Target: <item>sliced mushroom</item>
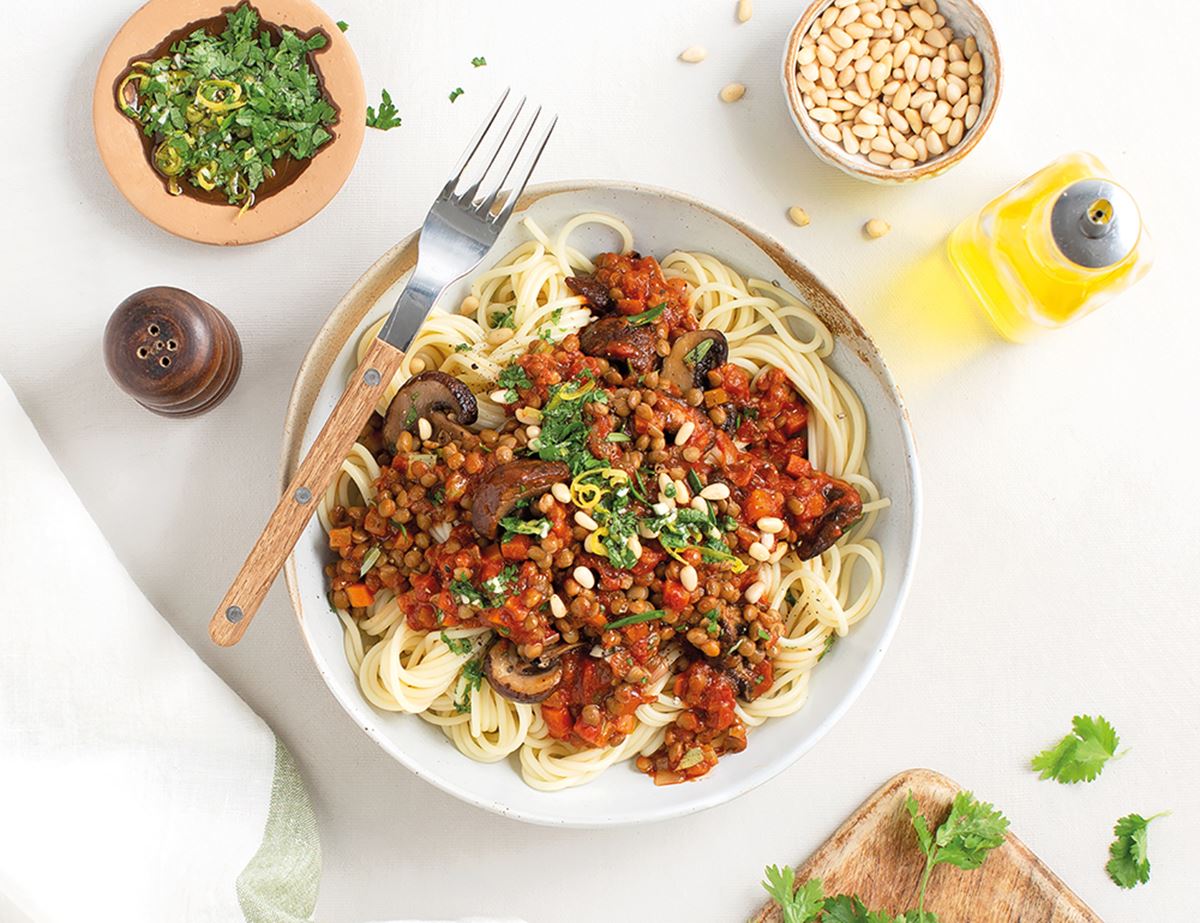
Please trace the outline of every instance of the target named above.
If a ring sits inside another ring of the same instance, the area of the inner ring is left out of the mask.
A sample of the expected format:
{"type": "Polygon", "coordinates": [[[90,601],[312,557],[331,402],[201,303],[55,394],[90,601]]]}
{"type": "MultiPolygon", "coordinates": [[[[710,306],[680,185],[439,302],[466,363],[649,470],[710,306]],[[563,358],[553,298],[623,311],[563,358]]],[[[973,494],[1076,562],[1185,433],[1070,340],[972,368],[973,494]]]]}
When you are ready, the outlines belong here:
{"type": "Polygon", "coordinates": [[[857,490],[848,483],[824,474],[819,475],[827,480],[821,489],[821,494],[828,505],[825,511],[811,523],[805,534],[801,536],[796,549],[801,560],[807,560],[820,554],[836,543],[846,529],[862,516],[862,500],[857,490]]]}
{"type": "Polygon", "coordinates": [[[587,355],[628,362],[630,369],[638,373],[646,372],[651,368],[657,357],[655,350],[656,334],[653,328],[647,325],[633,326],[623,317],[613,316],[596,321],[583,328],[579,335],[581,351],[587,355]]]}
{"type": "Polygon", "coordinates": [[[575,294],[584,297],[592,309],[598,313],[607,313],[613,305],[609,287],[597,279],[594,275],[585,274],[568,277],[565,281],[568,288],[575,294]]]}
{"type": "Polygon", "coordinates": [[[721,332],[714,330],[698,330],[683,334],[673,344],[671,352],[663,362],[661,378],[675,385],[682,395],[693,387],[707,388],[707,372],[725,363],[728,357],[727,341],[721,332]],[[711,342],[710,346],[703,346],[707,342],[711,342]]]}
{"type": "Polygon", "coordinates": [[[402,431],[416,432],[419,420],[424,417],[432,422],[433,414],[439,413],[449,421],[464,426],[473,423],[477,418],[477,403],[474,395],[467,386],[452,376],[439,371],[427,371],[412,377],[401,387],[392,400],[385,419],[383,435],[386,442],[393,447],[402,431]]]}
{"type": "Polygon", "coordinates": [[[500,695],[515,702],[531,704],[543,701],[553,693],[562,677],[563,670],[560,656],[544,657],[531,661],[522,659],[518,654],[516,646],[508,639],[498,638],[489,648],[484,658],[484,673],[491,687],[500,695]]]}
{"type": "Polygon", "coordinates": [[[536,498],[551,488],[555,483],[569,480],[570,470],[565,463],[534,460],[519,460],[500,465],[487,474],[477,485],[471,509],[472,523],[478,534],[490,539],[495,539],[501,518],[509,514],[520,500],[536,498]]]}

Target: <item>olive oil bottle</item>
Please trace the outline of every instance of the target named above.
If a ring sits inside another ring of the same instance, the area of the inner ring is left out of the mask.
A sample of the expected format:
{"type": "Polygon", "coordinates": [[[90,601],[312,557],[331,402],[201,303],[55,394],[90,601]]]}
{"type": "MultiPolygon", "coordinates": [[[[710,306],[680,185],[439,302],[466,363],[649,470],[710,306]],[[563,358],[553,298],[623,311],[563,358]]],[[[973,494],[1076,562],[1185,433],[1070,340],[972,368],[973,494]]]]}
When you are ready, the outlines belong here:
{"type": "Polygon", "coordinates": [[[1020,342],[1041,330],[1059,328],[1090,313],[1113,296],[1130,287],[1148,271],[1152,262],[1150,242],[1133,197],[1113,180],[1104,165],[1090,153],[1076,153],[1061,158],[988,204],[977,214],[963,221],[948,237],[948,256],[1002,335],[1020,342]]]}

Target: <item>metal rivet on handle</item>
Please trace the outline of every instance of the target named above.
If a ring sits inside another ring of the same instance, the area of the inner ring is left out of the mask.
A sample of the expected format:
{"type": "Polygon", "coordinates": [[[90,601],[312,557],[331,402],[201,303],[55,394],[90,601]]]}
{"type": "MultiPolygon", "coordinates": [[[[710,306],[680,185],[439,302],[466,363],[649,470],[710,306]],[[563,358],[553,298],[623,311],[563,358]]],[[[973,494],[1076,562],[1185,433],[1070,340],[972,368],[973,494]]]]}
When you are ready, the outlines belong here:
{"type": "Polygon", "coordinates": [[[301,504],[306,504],[310,502],[312,498],[312,492],[306,487],[303,486],[296,489],[294,493],[294,499],[301,504]]]}
{"type": "Polygon", "coordinates": [[[225,616],[228,622],[236,624],[244,618],[244,612],[239,606],[229,606],[226,611],[225,616]]]}
{"type": "Polygon", "coordinates": [[[364,374],[364,382],[369,386],[373,387],[379,385],[381,381],[381,375],[379,371],[373,368],[367,370],[364,374]]]}

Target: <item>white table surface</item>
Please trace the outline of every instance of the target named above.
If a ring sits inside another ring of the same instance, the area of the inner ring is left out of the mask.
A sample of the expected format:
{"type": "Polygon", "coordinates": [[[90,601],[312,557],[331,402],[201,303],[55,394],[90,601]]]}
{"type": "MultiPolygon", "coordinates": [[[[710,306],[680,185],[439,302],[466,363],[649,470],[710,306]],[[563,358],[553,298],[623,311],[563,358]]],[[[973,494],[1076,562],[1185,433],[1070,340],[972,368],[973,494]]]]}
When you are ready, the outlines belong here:
{"type": "Polygon", "coordinates": [[[518,915],[530,920],[739,920],[764,898],[757,883],[765,863],[802,861],[875,786],[906,767],[932,766],[1002,806],[1019,835],[1108,921],[1177,921],[1192,902],[1200,799],[1195,652],[1200,636],[1197,600],[1197,314],[1194,165],[1186,165],[1186,57],[1172,38],[1198,33],[1197,5],[1154,0],[1132,7],[1117,0],[988,2],[1005,56],[1005,94],[990,134],[961,167],[927,184],[890,190],[856,182],[816,162],[789,123],[777,78],[783,39],[804,4],[759,0],[751,23],[736,25],[732,0],[610,0],[606,3],[329,0],[327,11],[348,23],[371,98],[389,86],[405,122],[390,133],[369,131],[354,175],[334,202],[306,226],[274,242],[227,251],[176,239],[148,224],[114,191],[97,158],[89,119],[92,82],[104,47],[134,6],[129,0],[42,4],[11,24],[0,81],[24,102],[4,119],[0,367],[124,564],[168,620],[288,742],[310,784],[322,828],[325,872],[317,919],[337,923],[393,916],[518,915]],[[518,824],[462,804],[415,778],[376,749],[333,702],[304,651],[280,584],[241,647],[220,651],[208,643],[205,622],[273,503],[283,414],[298,363],[330,308],[374,259],[414,226],[485,109],[509,81],[563,115],[537,179],[614,178],[675,187],[740,215],[784,240],[848,301],[878,341],[909,401],[922,459],[926,502],[923,547],[906,615],[879,673],[847,717],[798,764],[755,792],[717,810],[640,830],[556,831],[518,824]],[[995,339],[948,274],[941,243],[953,223],[1054,157],[1077,148],[1097,152],[1137,196],[1156,241],[1158,265],[1136,289],[1078,326],[1018,348],[995,339]],[[102,364],[101,335],[107,315],[126,294],[150,284],[180,285],[226,311],[244,340],[245,370],[233,396],[208,416],[175,422],[148,414],[110,384],[102,364]],[[1109,716],[1133,751],[1090,786],[1038,782],[1026,762],[1083,711],[1109,716]],[[1120,892],[1102,870],[1116,817],[1166,809],[1175,814],[1151,827],[1152,883],[1120,892]],[[859,231],[868,217],[888,219],[892,234],[871,243],[859,231]],[[701,66],[678,64],[674,55],[695,42],[711,50],[701,66]],[[716,93],[733,79],[749,87],[740,104],[721,104],[716,93]],[[813,224],[798,230],[784,218],[789,204],[805,206],[813,224]]]}

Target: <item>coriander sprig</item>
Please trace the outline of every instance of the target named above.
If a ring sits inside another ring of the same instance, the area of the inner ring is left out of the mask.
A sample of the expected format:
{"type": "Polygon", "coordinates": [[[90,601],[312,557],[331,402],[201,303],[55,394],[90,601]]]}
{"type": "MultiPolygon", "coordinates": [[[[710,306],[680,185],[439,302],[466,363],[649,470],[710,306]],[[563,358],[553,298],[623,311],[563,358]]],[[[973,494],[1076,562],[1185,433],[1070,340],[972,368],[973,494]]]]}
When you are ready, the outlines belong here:
{"type": "Polygon", "coordinates": [[[1117,755],[1119,737],[1111,724],[1102,716],[1076,715],[1072,720],[1073,731],[1064,737],[1055,745],[1036,755],[1031,762],[1031,767],[1039,772],[1041,780],[1052,778],[1062,784],[1071,784],[1083,781],[1090,782],[1099,776],[1107,762],[1125,755],[1128,749],[1117,755]]]}
{"type": "Polygon", "coordinates": [[[1116,838],[1109,847],[1110,858],[1105,867],[1112,881],[1120,887],[1129,889],[1150,880],[1150,863],[1147,852],[1147,827],[1154,820],[1171,812],[1161,812],[1147,818],[1133,812],[1119,819],[1112,830],[1116,838]]]}

